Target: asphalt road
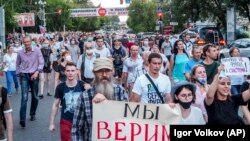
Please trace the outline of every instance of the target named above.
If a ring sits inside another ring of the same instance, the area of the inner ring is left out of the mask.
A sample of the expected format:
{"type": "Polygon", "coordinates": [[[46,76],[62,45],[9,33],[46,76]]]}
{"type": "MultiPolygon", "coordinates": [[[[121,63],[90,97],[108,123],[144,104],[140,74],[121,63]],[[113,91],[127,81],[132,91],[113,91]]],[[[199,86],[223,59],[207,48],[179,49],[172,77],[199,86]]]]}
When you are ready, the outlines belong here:
{"type": "MultiPolygon", "coordinates": [[[[45,97],[41,100],[39,100],[39,102],[36,115],[36,120],[34,121],[30,121],[29,119],[29,115],[31,99],[31,95],[29,95],[29,97],[27,109],[27,113],[26,118],[27,116],[26,123],[26,127],[23,129],[19,124],[19,114],[21,99],[21,91],[19,88],[19,93],[17,94],[13,93],[12,97],[9,97],[12,107],[13,111],[12,114],[13,118],[14,136],[14,141],[60,141],[59,125],[60,111],[58,112],[55,123],[56,123],[56,130],[53,134],[48,130],[49,126],[49,122],[51,110],[51,108],[53,101],[53,96],[49,96],[45,95],[45,97]]],[[[0,78],[0,84],[6,87],[6,81],[5,76],[1,77],[0,78]]],[[[49,87],[54,96],[54,92],[52,90],[53,86],[49,87]]],[[[14,89],[14,82],[13,84],[13,91],[14,89]]],[[[45,87],[48,88],[47,86],[45,83],[45,87]]]]}

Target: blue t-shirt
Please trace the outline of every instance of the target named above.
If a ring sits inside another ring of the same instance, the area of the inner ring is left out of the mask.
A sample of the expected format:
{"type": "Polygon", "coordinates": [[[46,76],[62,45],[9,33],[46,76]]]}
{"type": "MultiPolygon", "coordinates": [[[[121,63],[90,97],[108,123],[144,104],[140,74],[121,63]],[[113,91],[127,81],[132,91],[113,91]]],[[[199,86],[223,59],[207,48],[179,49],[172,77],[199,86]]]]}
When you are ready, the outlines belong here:
{"type": "Polygon", "coordinates": [[[202,60],[198,60],[191,58],[193,59],[191,59],[186,63],[185,68],[185,73],[190,73],[192,69],[195,65],[199,64],[203,61],[202,60]]]}
{"type": "Polygon", "coordinates": [[[59,98],[61,101],[62,108],[61,109],[61,119],[68,120],[66,121],[73,122],[73,119],[75,108],[76,107],[78,98],[83,91],[84,91],[84,82],[82,81],[78,81],[76,86],[74,87],[68,87],[65,82],[61,83],[56,87],[55,98],[59,98]]]}

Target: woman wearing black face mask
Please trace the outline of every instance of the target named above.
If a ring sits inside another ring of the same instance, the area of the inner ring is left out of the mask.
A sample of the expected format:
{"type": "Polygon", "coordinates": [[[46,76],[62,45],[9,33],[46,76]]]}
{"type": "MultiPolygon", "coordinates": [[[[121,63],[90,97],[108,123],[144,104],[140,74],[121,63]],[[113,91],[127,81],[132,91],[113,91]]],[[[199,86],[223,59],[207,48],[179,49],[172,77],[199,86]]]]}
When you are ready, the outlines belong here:
{"type": "Polygon", "coordinates": [[[194,103],[195,99],[195,95],[196,87],[194,84],[187,82],[179,82],[181,83],[177,83],[174,87],[173,85],[171,92],[174,96],[174,102],[180,105],[181,112],[182,116],[182,119],[180,124],[194,124],[198,125],[201,124],[205,124],[205,122],[201,109],[191,105],[194,103]]]}

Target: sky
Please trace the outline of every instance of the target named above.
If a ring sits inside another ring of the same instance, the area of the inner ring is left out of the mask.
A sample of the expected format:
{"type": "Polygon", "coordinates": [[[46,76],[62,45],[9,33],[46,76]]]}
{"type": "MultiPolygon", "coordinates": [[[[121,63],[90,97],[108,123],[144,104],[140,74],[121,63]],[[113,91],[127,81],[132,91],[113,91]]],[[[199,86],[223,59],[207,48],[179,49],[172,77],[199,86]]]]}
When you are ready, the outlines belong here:
{"type": "MultiPolygon", "coordinates": [[[[101,2],[101,6],[105,8],[120,7],[129,7],[127,6],[129,5],[125,4],[125,0],[122,1],[124,1],[123,5],[120,4],[120,0],[91,0],[95,6],[98,6],[101,2]]],[[[128,17],[126,16],[119,16],[121,22],[122,22],[126,21],[128,17]]]]}

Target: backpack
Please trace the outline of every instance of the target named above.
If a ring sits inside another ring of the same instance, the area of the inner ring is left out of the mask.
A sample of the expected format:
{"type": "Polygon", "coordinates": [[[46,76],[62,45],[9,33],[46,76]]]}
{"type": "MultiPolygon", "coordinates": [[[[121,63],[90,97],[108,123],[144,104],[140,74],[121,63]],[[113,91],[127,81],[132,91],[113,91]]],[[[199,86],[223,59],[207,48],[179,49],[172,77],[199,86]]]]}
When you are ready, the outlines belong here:
{"type": "Polygon", "coordinates": [[[4,128],[7,129],[6,120],[4,114],[4,106],[7,100],[7,89],[1,86],[0,87],[0,92],[1,94],[0,95],[2,95],[1,112],[1,116],[3,123],[4,128]]]}
{"type": "Polygon", "coordinates": [[[113,47],[112,51],[111,49],[112,58],[114,58],[114,65],[117,66],[121,66],[123,63],[122,58],[126,56],[126,50],[122,47],[121,46],[118,50],[113,47]]]}
{"type": "MultiPolygon", "coordinates": [[[[82,61],[80,70],[81,74],[81,80],[84,80],[84,76],[85,64],[85,58],[86,54],[84,54],[86,53],[82,54],[82,61]]],[[[100,54],[96,53],[95,52],[95,56],[96,58],[100,58],[100,54]]]]}

